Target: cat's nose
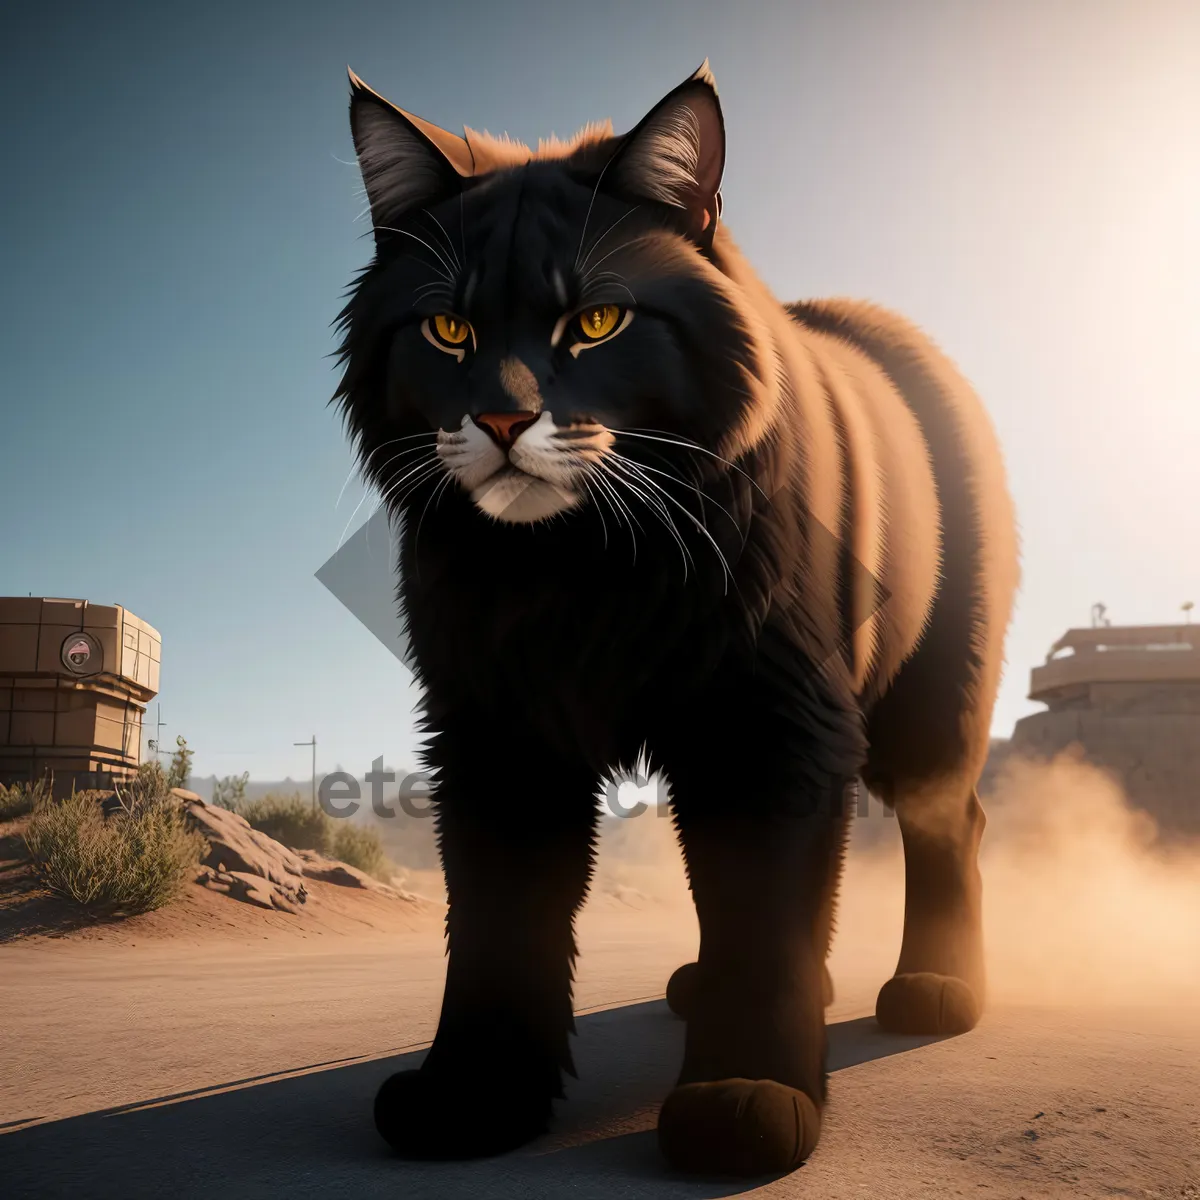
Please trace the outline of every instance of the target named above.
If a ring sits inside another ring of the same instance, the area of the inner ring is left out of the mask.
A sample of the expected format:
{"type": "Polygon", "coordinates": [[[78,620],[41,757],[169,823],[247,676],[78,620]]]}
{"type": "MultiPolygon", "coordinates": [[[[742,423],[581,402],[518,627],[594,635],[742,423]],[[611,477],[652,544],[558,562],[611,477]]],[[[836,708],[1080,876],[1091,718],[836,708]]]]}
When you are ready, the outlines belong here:
{"type": "Polygon", "coordinates": [[[478,415],[473,418],[476,424],[485,430],[501,448],[507,449],[511,447],[523,431],[533,425],[538,418],[538,414],[526,411],[487,413],[478,415]]]}

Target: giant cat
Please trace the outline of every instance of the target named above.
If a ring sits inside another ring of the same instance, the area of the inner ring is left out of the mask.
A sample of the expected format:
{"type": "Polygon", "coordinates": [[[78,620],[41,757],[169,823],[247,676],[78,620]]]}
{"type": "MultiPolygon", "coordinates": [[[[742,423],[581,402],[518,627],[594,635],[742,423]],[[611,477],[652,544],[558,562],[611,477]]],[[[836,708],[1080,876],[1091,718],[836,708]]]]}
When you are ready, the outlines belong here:
{"type": "Polygon", "coordinates": [[[400,524],[399,595],[423,696],[426,765],[436,780],[435,817],[448,894],[446,984],[437,1035],[421,1068],[390,1077],[375,1099],[376,1127],[402,1156],[451,1159],[504,1152],[543,1132],[571,1065],[573,920],[589,889],[602,776],[640,760],[665,775],[701,933],[699,957],[672,978],[668,1000],[687,1019],[685,1060],[659,1115],[659,1146],[677,1168],[745,1174],[791,1169],[814,1149],[826,1099],[825,964],[857,779],[896,811],[907,861],[904,930],[896,971],[877,996],[879,1024],[912,1034],[965,1031],[978,1021],[986,993],[977,853],[985,818],[977,795],[1017,574],[1016,527],[995,436],[979,400],[948,359],[905,319],[863,302],[778,302],[739,253],[722,219],[725,124],[707,62],[621,137],[605,124],[536,148],[466,130],[462,138],[393,106],[351,74],[351,123],[376,246],[343,311],[341,409],[364,471],[400,524]]]}

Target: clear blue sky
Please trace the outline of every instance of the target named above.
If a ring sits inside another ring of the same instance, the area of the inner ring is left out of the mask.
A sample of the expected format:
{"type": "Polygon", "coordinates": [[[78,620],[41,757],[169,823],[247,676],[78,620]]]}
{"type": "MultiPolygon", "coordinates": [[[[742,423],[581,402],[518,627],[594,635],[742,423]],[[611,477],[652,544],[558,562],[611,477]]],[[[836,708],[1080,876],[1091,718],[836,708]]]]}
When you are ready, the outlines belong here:
{"type": "Polygon", "coordinates": [[[1004,734],[1024,711],[1027,671],[1061,632],[1103,599],[1117,621],[1173,621],[1183,599],[1200,599],[1200,523],[1192,485],[1200,421],[1200,6],[1179,2],[936,2],[496,4],[220,3],[193,6],[65,3],[5,20],[0,79],[3,149],[0,363],[0,593],[73,596],[124,604],[163,633],[162,702],[167,736],[188,735],[198,773],[307,776],[309,752],[291,745],[317,732],[320,770],[411,762],[413,693],[401,668],[314,579],[363,493],[356,480],[334,506],[352,462],[327,400],[334,386],[330,324],[351,274],[369,257],[346,114],[346,64],[399,104],[453,129],[468,124],[530,140],[608,116],[623,130],[708,55],[720,86],[729,134],[726,222],[781,298],[852,293],[900,308],[924,325],[965,369],[989,404],[1006,450],[1023,527],[1026,578],[995,729],[1004,734]]]}

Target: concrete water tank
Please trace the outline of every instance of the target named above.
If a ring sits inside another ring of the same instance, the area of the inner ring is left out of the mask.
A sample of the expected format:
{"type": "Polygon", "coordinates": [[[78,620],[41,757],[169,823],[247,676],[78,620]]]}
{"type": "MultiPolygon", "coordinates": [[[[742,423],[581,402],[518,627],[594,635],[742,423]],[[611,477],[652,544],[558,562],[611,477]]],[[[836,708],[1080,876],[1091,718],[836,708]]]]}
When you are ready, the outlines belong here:
{"type": "Polygon", "coordinates": [[[97,605],[85,600],[24,597],[0,597],[0,781],[7,784],[53,775],[56,793],[75,787],[104,787],[135,774],[140,763],[143,719],[146,705],[159,691],[161,637],[154,628],[119,605],[97,605]]]}

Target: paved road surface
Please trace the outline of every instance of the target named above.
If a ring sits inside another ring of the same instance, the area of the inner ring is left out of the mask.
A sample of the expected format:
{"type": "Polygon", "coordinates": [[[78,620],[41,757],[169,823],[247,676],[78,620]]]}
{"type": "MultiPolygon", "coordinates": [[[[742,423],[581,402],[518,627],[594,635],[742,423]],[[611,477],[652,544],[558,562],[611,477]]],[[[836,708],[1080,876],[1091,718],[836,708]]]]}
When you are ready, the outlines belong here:
{"type": "Polygon", "coordinates": [[[966,1037],[937,1041],[884,1036],[868,1016],[872,989],[854,982],[831,1013],[833,1098],[822,1143],[811,1162],[787,1178],[750,1183],[682,1179],[669,1173],[655,1153],[654,1114],[677,1069],[683,1030],[658,998],[667,972],[689,952],[688,938],[632,923],[600,923],[587,928],[579,1000],[599,1010],[582,1015],[576,1054],[581,1074],[551,1136],[505,1158],[470,1164],[414,1165],[392,1160],[370,1126],[371,1097],[387,1073],[416,1063],[433,1028],[444,963],[437,939],[424,936],[292,950],[230,948],[23,946],[0,948],[0,1194],[12,1200],[226,1197],[497,1198],[630,1197],[978,1197],[1039,1199],[1124,1196],[1200,1200],[1200,1018],[1195,1013],[1000,1009],[966,1037]]]}

